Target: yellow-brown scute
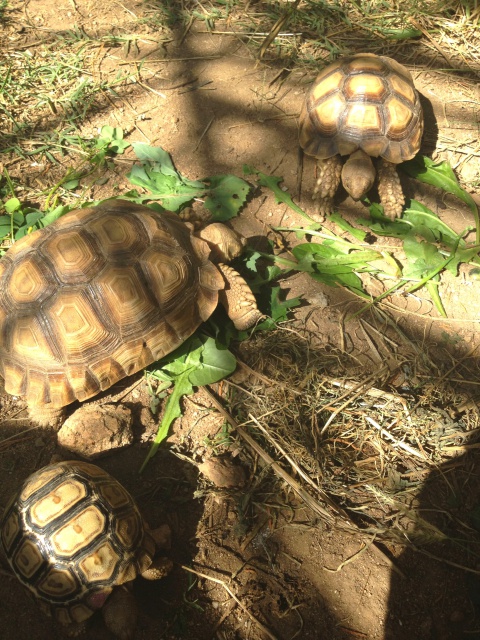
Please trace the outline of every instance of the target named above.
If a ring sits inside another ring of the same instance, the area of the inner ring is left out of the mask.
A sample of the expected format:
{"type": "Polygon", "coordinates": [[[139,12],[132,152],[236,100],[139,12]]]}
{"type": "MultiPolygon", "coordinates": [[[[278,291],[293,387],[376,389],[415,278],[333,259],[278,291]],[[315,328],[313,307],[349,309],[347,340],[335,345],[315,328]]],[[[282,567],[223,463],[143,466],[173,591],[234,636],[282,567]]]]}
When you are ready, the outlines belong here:
{"type": "Polygon", "coordinates": [[[66,624],[82,622],[94,612],[93,597],[98,593],[108,594],[114,587],[134,578],[149,567],[155,550],[155,545],[131,496],[113,477],[94,465],[76,461],[55,463],[31,475],[7,507],[1,523],[1,540],[8,560],[17,577],[31,590],[57,620],[66,624]]]}
{"type": "Polygon", "coordinates": [[[314,82],[307,96],[300,118],[300,144],[306,153],[320,159],[327,159],[337,154],[348,155],[360,148],[372,157],[381,157],[396,164],[411,158],[418,152],[423,131],[423,119],[420,101],[409,72],[396,61],[386,57],[369,54],[358,54],[351,57],[339,60],[324,69],[314,82]]]}
{"type": "Polygon", "coordinates": [[[18,241],[0,262],[0,374],[5,378],[5,390],[11,394],[25,396],[30,405],[48,404],[53,408],[65,406],[76,399],[84,400],[109,387],[125,376],[136,372],[175,349],[213,312],[218,300],[218,292],[224,285],[221,275],[208,258],[209,250],[205,243],[192,237],[188,228],[175,214],[154,212],[145,207],[119,200],[105,202],[97,207],[70,212],[51,225],[18,241]]]}

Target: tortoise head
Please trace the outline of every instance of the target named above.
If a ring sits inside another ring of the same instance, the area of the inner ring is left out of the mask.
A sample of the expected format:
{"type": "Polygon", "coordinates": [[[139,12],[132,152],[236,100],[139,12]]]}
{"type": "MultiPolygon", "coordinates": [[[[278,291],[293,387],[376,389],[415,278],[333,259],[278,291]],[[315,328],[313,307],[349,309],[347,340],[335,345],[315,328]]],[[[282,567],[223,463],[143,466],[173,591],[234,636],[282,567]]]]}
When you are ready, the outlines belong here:
{"type": "Polygon", "coordinates": [[[341,174],[342,183],[345,189],[353,199],[358,200],[362,198],[372,187],[375,179],[375,170],[370,156],[361,150],[357,150],[356,152],[352,153],[344,165],[341,174]]]}
{"type": "Polygon", "coordinates": [[[233,230],[221,223],[211,223],[195,234],[206,242],[212,251],[211,258],[215,262],[230,262],[241,254],[246,244],[246,239],[233,230]]]}

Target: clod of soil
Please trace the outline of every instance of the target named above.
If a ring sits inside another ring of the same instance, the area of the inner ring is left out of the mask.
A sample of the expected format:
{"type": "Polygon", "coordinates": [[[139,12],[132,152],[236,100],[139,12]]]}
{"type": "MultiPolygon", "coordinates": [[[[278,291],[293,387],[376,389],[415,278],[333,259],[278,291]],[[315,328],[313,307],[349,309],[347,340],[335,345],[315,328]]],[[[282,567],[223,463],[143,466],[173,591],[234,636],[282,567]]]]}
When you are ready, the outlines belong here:
{"type": "Polygon", "coordinates": [[[243,486],[247,479],[246,473],[245,469],[228,458],[222,457],[213,457],[198,466],[199,471],[218,488],[230,488],[243,486]]]}
{"type": "Polygon", "coordinates": [[[126,407],[109,404],[104,406],[92,405],[84,405],[66,420],[58,433],[58,445],[70,452],[87,459],[95,459],[133,444],[132,419],[131,411],[126,407]]]}

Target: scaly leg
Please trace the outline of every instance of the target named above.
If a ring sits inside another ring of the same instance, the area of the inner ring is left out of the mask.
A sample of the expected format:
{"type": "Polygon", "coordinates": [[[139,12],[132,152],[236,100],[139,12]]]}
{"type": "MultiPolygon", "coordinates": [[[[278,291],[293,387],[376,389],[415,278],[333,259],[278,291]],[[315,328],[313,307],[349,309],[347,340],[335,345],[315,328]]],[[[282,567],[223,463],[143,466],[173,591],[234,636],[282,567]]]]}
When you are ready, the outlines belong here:
{"type": "Polygon", "coordinates": [[[396,165],[385,160],[381,159],[378,166],[378,190],[380,198],[380,202],[383,206],[385,215],[393,220],[401,216],[405,201],[404,195],[401,186],[399,177],[396,169],[396,165]]]}
{"type": "Polygon", "coordinates": [[[333,209],[333,198],[340,184],[342,167],[341,157],[338,154],[325,160],[317,160],[317,169],[318,173],[317,182],[314,191],[313,197],[317,204],[317,215],[313,217],[318,219],[321,223],[324,219],[326,214],[332,213],[333,209]]]}
{"type": "Polygon", "coordinates": [[[219,297],[220,301],[225,308],[230,318],[238,330],[244,330],[251,327],[264,317],[257,306],[255,298],[250,288],[244,279],[230,266],[221,263],[217,265],[225,279],[225,289],[219,291],[219,297]]]}

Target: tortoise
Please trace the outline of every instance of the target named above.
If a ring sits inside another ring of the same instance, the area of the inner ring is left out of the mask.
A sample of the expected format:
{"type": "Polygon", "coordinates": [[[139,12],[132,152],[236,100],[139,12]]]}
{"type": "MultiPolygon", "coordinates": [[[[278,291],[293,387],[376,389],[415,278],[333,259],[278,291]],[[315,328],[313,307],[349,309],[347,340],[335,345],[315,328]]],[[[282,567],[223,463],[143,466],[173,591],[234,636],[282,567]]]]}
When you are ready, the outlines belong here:
{"type": "Polygon", "coordinates": [[[117,637],[127,640],[133,637],[136,624],[137,610],[133,595],[127,587],[137,575],[154,580],[165,576],[172,564],[167,558],[154,558],[156,550],[155,533],[147,527],[133,498],[117,480],[96,465],[84,462],[70,460],[51,464],[35,472],[27,478],[7,506],[1,522],[1,542],[10,566],[17,577],[36,597],[41,609],[63,627],[70,634],[76,634],[85,629],[89,619],[100,608],[107,626],[117,637]]]}
{"type": "Polygon", "coordinates": [[[378,191],[385,215],[393,220],[401,215],[405,201],[395,165],[414,157],[419,150],[423,131],[423,114],[420,100],[409,71],[396,61],[390,58],[367,53],[360,53],[337,61],[327,66],[316,78],[305,99],[299,122],[299,142],[305,153],[316,158],[318,163],[318,179],[314,194],[318,201],[318,210],[320,219],[333,210],[333,198],[341,182],[348,193],[357,200],[363,197],[373,185],[375,178],[375,170],[371,158],[380,158],[378,165],[378,191]],[[341,156],[350,156],[342,166],[341,156]]]}
{"type": "Polygon", "coordinates": [[[197,231],[177,215],[167,211],[160,213],[146,207],[123,200],[107,200],[97,206],[71,211],[50,225],[19,239],[0,260],[0,373],[9,394],[26,397],[31,419],[42,425],[57,424],[65,407],[76,400],[84,401],[171,352],[182,343],[211,315],[220,299],[237,328],[246,329],[262,318],[251,290],[241,276],[226,264],[242,251],[246,240],[220,222],[212,223],[197,231]]]}

